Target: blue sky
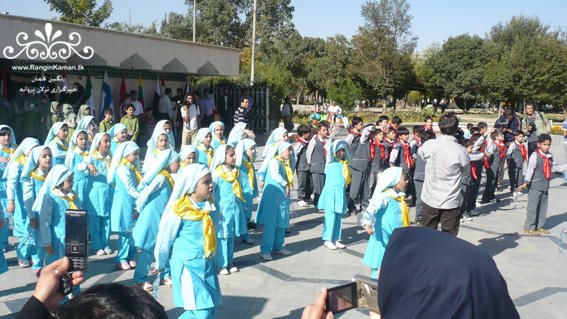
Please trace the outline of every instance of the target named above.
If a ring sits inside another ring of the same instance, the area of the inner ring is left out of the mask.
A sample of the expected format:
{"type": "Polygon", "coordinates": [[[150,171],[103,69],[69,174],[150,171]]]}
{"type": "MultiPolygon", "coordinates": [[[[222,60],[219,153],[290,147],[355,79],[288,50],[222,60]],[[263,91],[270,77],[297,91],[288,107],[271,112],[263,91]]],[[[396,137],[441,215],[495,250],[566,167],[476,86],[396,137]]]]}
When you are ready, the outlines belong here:
{"type": "MultiPolygon", "coordinates": [[[[413,17],[412,31],[418,38],[418,51],[423,50],[435,42],[441,44],[449,37],[465,33],[483,35],[496,23],[505,21],[515,15],[537,16],[544,23],[567,30],[567,21],[565,17],[567,10],[567,0],[482,0],[473,1],[437,0],[408,0],[411,6],[410,10],[413,17]]],[[[361,25],[360,7],[367,0],[291,0],[295,7],[294,22],[300,33],[305,36],[327,37],[337,34],[343,34],[349,37],[356,33],[358,26],[361,25]]],[[[113,0],[114,9],[109,21],[128,22],[130,11],[133,24],[149,25],[153,21],[159,21],[167,12],[174,11],[180,13],[186,12],[185,0],[169,0],[165,1],[145,0],[113,0]]],[[[11,14],[43,18],[50,18],[57,15],[49,11],[49,6],[42,0],[9,1],[3,0],[0,6],[0,11],[7,11],[11,14]]]]}

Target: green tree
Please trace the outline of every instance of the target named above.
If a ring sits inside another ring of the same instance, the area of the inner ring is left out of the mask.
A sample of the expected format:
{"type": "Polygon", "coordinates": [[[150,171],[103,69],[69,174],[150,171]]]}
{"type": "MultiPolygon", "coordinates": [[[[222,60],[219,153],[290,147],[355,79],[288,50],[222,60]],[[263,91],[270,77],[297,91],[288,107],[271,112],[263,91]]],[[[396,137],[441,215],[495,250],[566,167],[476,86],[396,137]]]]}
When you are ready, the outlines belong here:
{"type": "Polygon", "coordinates": [[[109,17],[112,12],[112,2],[109,0],[104,0],[101,6],[97,8],[97,0],[43,0],[50,5],[50,10],[62,14],[59,18],[61,21],[98,27],[109,17]]]}
{"type": "Polygon", "coordinates": [[[355,105],[355,101],[360,100],[362,96],[362,90],[359,85],[349,78],[347,78],[337,83],[332,84],[328,92],[328,99],[336,101],[342,106],[348,109],[352,109],[355,105]]]}

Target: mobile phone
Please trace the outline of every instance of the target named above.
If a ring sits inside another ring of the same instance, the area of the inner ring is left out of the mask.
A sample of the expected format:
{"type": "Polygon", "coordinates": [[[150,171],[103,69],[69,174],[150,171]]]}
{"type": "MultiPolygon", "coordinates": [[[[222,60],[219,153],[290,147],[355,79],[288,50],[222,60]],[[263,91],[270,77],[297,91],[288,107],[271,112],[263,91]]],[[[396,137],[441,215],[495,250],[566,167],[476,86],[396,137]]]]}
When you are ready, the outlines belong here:
{"type": "Polygon", "coordinates": [[[70,270],[75,271],[79,270],[85,272],[87,271],[88,247],[88,235],[87,214],[87,210],[72,210],[70,209],[65,211],[65,256],[69,258],[71,262],[71,266],[70,270]]]}
{"type": "Polygon", "coordinates": [[[361,307],[379,313],[378,300],[378,282],[375,280],[365,276],[359,275],[355,275],[352,283],[347,284],[327,289],[326,310],[334,313],[335,314],[348,310],[361,307]]]}

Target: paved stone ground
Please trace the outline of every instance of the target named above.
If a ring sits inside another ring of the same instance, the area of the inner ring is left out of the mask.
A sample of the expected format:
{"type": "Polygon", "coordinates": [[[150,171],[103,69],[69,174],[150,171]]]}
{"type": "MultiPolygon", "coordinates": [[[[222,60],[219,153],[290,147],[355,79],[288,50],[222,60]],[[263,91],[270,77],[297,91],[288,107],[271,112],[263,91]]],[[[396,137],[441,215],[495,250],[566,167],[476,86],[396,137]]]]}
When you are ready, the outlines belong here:
{"type": "MultiPolygon", "coordinates": [[[[343,242],[348,246],[345,250],[331,251],[322,246],[321,238],[323,215],[312,209],[296,210],[297,217],[292,219],[291,234],[286,236],[286,248],[292,252],[291,256],[281,256],[268,263],[260,259],[258,245],[248,246],[238,242],[236,246],[235,263],[242,269],[239,273],[219,277],[224,301],[218,312],[217,318],[300,318],[303,307],[314,300],[321,286],[330,287],[348,282],[356,274],[369,275],[369,269],[361,263],[368,237],[358,225],[356,217],[344,217],[343,222],[343,242]]],[[[507,193],[500,193],[501,202],[491,206],[480,207],[481,216],[462,224],[459,237],[479,246],[493,257],[507,282],[510,294],[522,318],[564,318],[567,311],[567,253],[560,248],[562,239],[561,233],[567,226],[567,188],[560,186],[563,178],[555,178],[550,189],[550,204],[546,226],[551,230],[551,235],[539,237],[523,236],[521,232],[525,216],[526,196],[522,197],[518,209],[514,208],[511,198],[507,193]]],[[[14,250],[6,254],[11,269],[0,276],[0,318],[12,318],[32,294],[36,280],[31,269],[18,269],[14,250]]],[[[101,257],[95,256],[90,257],[89,270],[84,288],[97,283],[117,282],[125,284],[132,284],[133,271],[115,271],[114,255],[101,257]]],[[[170,318],[176,318],[183,310],[173,307],[171,290],[161,285],[158,299],[165,307],[170,318]]],[[[566,157],[560,140],[555,140],[552,149],[557,160],[564,161],[566,157]]],[[[368,318],[366,311],[352,310],[336,317],[342,318],[368,318]]],[[[261,240],[261,230],[252,233],[252,238],[258,244],[261,240]]],[[[112,247],[116,246],[116,237],[112,236],[112,247]]]]}

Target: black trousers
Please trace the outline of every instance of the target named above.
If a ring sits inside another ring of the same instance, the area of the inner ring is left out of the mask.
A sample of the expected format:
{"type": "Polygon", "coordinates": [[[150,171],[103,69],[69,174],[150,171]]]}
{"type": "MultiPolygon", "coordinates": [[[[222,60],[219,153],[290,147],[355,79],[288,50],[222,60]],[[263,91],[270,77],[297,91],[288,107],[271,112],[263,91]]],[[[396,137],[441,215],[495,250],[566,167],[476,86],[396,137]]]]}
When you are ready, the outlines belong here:
{"type": "Polygon", "coordinates": [[[440,222],[442,231],[447,232],[455,236],[457,236],[459,229],[460,221],[459,216],[460,218],[459,206],[451,209],[440,209],[434,208],[428,205],[424,202],[422,202],[422,226],[436,230],[440,222]]]}
{"type": "Polygon", "coordinates": [[[311,196],[313,192],[313,185],[311,174],[309,171],[297,171],[298,183],[298,188],[297,186],[298,194],[298,198],[301,200],[307,201],[311,200],[311,196]]]}

